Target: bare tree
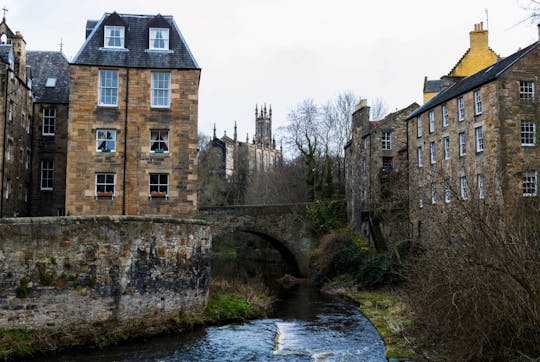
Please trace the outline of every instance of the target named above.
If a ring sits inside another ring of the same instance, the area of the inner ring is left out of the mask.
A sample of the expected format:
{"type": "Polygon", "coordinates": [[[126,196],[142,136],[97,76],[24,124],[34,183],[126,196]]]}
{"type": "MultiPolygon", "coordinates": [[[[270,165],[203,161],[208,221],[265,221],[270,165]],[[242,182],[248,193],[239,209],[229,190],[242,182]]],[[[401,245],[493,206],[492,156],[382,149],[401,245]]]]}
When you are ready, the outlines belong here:
{"type": "Polygon", "coordinates": [[[370,116],[372,120],[377,120],[381,119],[388,114],[388,108],[385,101],[381,98],[375,98],[371,103],[370,114],[371,112],[370,116]]]}
{"type": "Polygon", "coordinates": [[[533,23],[534,23],[540,20],[540,1],[538,0],[529,0],[524,4],[522,6],[525,11],[529,12],[530,15],[523,21],[529,20],[533,23]]]}

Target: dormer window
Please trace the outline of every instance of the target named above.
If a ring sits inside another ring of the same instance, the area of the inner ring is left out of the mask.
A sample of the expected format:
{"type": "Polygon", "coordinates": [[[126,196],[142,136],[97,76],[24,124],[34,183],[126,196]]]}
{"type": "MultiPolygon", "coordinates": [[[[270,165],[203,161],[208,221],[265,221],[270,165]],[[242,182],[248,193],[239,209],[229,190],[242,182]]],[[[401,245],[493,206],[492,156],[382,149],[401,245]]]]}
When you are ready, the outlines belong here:
{"type": "Polygon", "coordinates": [[[120,26],[105,26],[105,30],[104,45],[105,48],[124,48],[124,27],[120,26]]]}
{"type": "Polygon", "coordinates": [[[150,28],[149,33],[149,49],[154,50],[169,50],[169,29],[165,28],[150,28]]]}
{"type": "Polygon", "coordinates": [[[50,88],[55,87],[56,85],[57,78],[47,78],[46,84],[45,87],[50,88]]]}

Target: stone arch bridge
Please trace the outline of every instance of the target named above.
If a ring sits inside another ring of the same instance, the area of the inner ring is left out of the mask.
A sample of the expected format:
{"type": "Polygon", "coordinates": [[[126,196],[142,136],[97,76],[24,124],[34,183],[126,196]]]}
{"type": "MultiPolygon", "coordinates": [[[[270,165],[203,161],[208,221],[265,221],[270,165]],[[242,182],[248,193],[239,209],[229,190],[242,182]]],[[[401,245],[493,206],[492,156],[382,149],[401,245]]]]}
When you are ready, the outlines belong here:
{"type": "Polygon", "coordinates": [[[226,206],[199,209],[200,217],[208,221],[211,226],[211,232],[214,237],[236,231],[241,231],[258,236],[271,244],[275,249],[279,251],[288,266],[289,273],[295,276],[309,276],[309,269],[310,259],[318,243],[307,208],[310,203],[301,203],[297,204],[262,205],[226,206]]]}

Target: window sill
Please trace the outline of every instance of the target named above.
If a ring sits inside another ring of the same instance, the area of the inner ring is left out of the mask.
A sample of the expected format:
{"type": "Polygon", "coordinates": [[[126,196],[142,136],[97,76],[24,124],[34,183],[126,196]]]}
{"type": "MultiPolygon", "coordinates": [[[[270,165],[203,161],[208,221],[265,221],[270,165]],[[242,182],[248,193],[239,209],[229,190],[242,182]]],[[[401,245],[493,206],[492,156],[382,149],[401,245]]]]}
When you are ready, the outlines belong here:
{"type": "Polygon", "coordinates": [[[113,200],[115,199],[115,195],[111,192],[97,192],[95,197],[97,201],[98,200],[113,200]]]}
{"type": "Polygon", "coordinates": [[[168,155],[169,153],[169,151],[157,150],[153,150],[155,151],[150,151],[151,154],[158,155],[168,155]]]}
{"type": "Polygon", "coordinates": [[[157,111],[170,111],[170,105],[166,106],[159,106],[151,105],[150,110],[157,111]]]}
{"type": "Polygon", "coordinates": [[[151,48],[153,49],[145,49],[145,52],[150,53],[167,53],[171,54],[174,53],[174,50],[168,49],[163,49],[155,48],[157,49],[151,48]]]}
{"type": "Polygon", "coordinates": [[[127,52],[130,50],[124,47],[100,47],[99,50],[102,51],[114,51],[127,52]]]}
{"type": "Polygon", "coordinates": [[[56,135],[53,133],[42,133],[42,136],[47,137],[53,137],[56,135]]]}
{"type": "Polygon", "coordinates": [[[537,145],[535,144],[521,144],[522,147],[534,147],[537,145]]]}
{"type": "Polygon", "coordinates": [[[95,151],[98,153],[116,153],[116,150],[103,149],[99,150],[99,149],[95,151]]]}
{"type": "Polygon", "coordinates": [[[167,200],[169,199],[168,195],[164,192],[154,192],[150,194],[149,197],[150,200],[154,199],[158,199],[167,200]]]}
{"type": "Polygon", "coordinates": [[[98,104],[98,108],[109,109],[116,109],[118,108],[118,104],[98,104]]]}

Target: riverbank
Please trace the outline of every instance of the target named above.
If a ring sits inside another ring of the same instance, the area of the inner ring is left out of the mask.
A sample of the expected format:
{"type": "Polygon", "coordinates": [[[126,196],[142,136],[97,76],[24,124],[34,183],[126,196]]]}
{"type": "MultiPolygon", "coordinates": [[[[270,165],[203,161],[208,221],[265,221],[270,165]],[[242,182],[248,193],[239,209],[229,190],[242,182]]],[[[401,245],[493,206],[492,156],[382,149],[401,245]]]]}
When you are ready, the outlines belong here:
{"type": "Polygon", "coordinates": [[[240,321],[265,316],[270,310],[274,299],[267,288],[260,282],[241,283],[219,280],[212,280],[209,298],[206,309],[199,312],[179,313],[133,321],[125,322],[120,324],[112,321],[74,326],[62,329],[50,328],[41,330],[29,329],[18,329],[0,330],[0,360],[5,360],[36,357],[72,349],[85,349],[102,348],[131,341],[148,339],[157,335],[179,333],[194,329],[200,326],[220,324],[233,321],[240,321]]]}

